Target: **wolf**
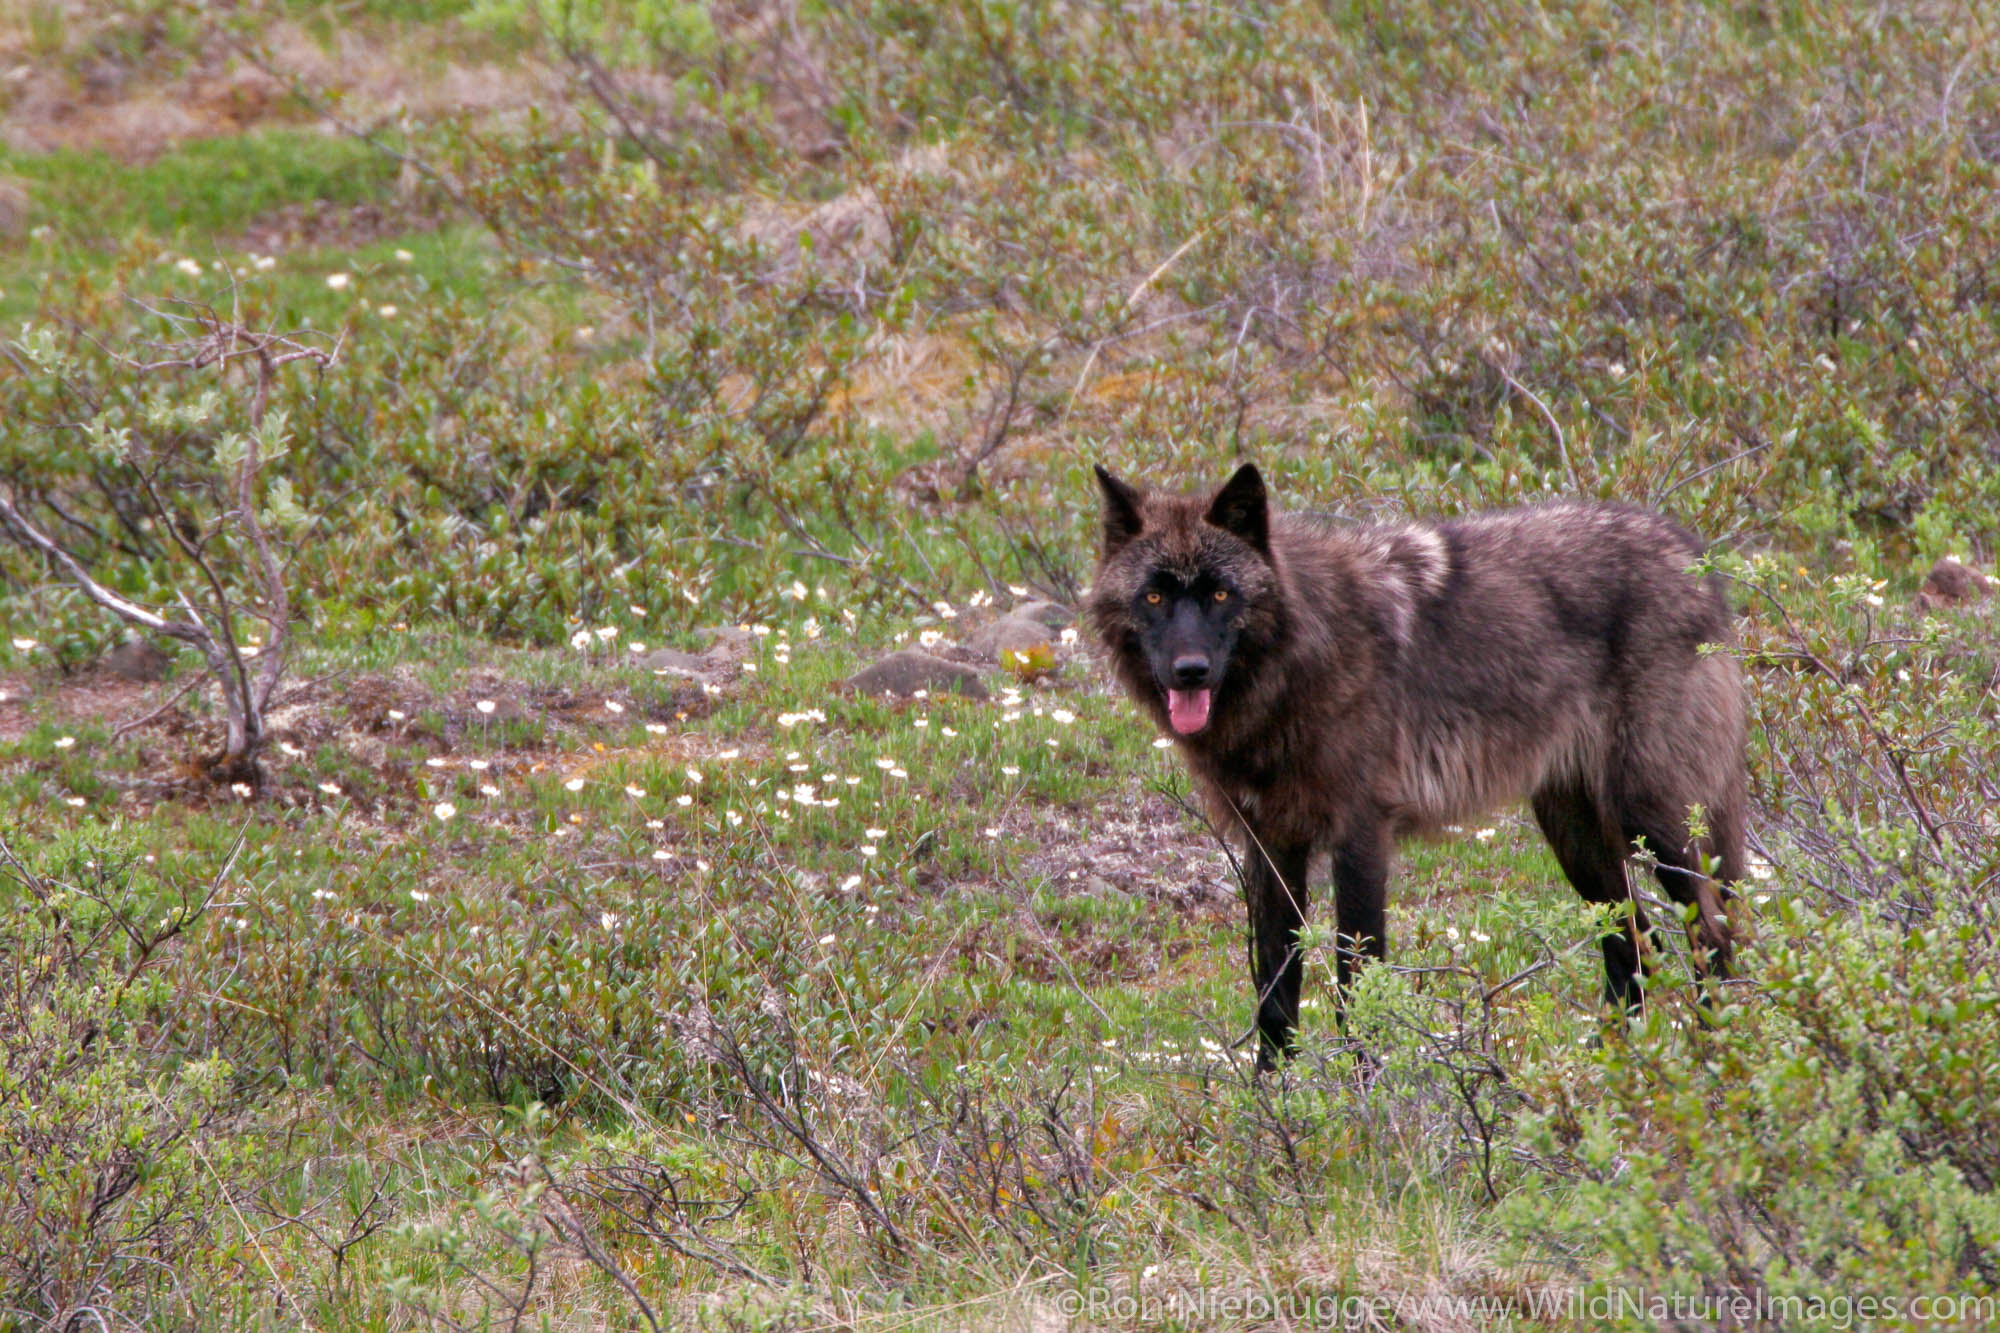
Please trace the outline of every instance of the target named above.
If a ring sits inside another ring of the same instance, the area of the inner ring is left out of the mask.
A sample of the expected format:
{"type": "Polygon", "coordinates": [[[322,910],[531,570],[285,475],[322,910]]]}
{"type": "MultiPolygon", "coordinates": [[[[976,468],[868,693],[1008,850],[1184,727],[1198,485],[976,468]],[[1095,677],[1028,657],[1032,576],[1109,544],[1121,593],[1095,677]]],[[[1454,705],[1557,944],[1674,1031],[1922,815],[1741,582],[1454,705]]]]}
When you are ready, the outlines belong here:
{"type": "Polygon", "coordinates": [[[1385,895],[1395,844],[1525,798],[1568,880],[1587,902],[1633,907],[1601,940],[1609,1003],[1639,1007],[1650,924],[1629,891],[1627,860],[1643,845],[1670,900],[1691,909],[1698,969],[1726,978],[1733,945],[1725,904],[1743,871],[1747,789],[1744,691],[1730,645],[1733,619],[1718,577],[1692,573],[1703,543],[1660,514],[1621,504],[1557,502],[1439,522],[1341,526],[1274,510],[1258,468],[1246,464],[1212,495],[1150,493],[1096,467],[1103,508],[1101,557],[1085,606],[1088,625],[1123,689],[1179,747],[1215,819],[1242,841],[1261,1070],[1293,1053],[1303,968],[1297,934],[1308,913],[1308,865],[1318,853],[1330,862],[1337,932],[1336,979],[1343,997],[1361,960],[1385,956],[1385,895]]]}

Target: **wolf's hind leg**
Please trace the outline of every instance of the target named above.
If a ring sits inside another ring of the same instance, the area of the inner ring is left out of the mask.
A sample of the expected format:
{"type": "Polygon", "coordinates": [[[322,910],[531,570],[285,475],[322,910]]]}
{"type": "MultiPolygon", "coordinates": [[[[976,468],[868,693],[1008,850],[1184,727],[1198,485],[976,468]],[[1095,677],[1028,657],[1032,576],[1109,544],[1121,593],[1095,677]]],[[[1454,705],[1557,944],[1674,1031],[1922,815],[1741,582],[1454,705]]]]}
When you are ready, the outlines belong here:
{"type": "Polygon", "coordinates": [[[1246,848],[1246,897],[1250,926],[1251,972],[1258,999],[1259,1070],[1273,1069],[1279,1057],[1294,1053],[1293,1032],[1297,1022],[1304,967],[1297,933],[1305,920],[1309,901],[1307,882],[1310,846],[1272,845],[1251,835],[1246,848]]]}
{"type": "Polygon", "coordinates": [[[1642,809],[1627,817],[1624,832],[1636,844],[1641,840],[1654,857],[1654,873],[1670,900],[1683,908],[1694,907],[1695,965],[1703,977],[1729,978],[1733,951],[1733,938],[1724,907],[1728,892],[1727,883],[1707,873],[1712,867],[1722,874],[1711,838],[1692,836],[1684,818],[1670,815],[1659,809],[1642,809]]]}
{"type": "Polygon", "coordinates": [[[1625,866],[1629,846],[1618,828],[1607,818],[1594,795],[1578,782],[1552,783],[1533,794],[1531,804],[1537,821],[1569,881],[1585,901],[1603,904],[1632,903],[1631,921],[1606,933],[1601,941],[1606,973],[1606,1002],[1632,1010],[1642,1006],[1645,960],[1640,945],[1641,938],[1650,943],[1650,922],[1631,894],[1625,866]]]}
{"type": "Polygon", "coordinates": [[[1380,960],[1386,956],[1386,893],[1392,844],[1386,827],[1371,827],[1335,847],[1332,860],[1338,937],[1336,956],[1337,983],[1344,1016],[1344,1002],[1358,966],[1365,957],[1380,960]]]}

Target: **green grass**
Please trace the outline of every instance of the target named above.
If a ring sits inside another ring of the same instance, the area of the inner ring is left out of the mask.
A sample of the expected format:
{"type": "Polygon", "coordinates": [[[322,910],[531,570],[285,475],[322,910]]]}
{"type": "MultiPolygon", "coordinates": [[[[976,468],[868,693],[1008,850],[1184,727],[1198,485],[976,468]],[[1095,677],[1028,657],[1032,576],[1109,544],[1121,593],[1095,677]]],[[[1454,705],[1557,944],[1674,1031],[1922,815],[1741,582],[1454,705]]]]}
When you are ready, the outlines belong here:
{"type": "Polygon", "coordinates": [[[162,245],[201,244],[227,237],[284,205],[313,202],[347,206],[379,200],[390,193],[397,165],[364,143],[314,130],[287,128],[185,142],[147,163],[125,163],[104,152],[65,150],[44,154],[0,154],[0,168],[22,180],[31,194],[30,226],[49,226],[68,247],[86,248],[119,244],[137,232],[162,245]]]}

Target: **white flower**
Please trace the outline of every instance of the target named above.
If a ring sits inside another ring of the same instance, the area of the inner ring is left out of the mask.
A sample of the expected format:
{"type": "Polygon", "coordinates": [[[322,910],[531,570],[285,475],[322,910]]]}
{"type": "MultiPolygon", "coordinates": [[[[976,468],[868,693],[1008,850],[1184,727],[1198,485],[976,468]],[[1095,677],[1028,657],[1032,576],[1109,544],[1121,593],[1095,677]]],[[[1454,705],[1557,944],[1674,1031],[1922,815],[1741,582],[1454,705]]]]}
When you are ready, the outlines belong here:
{"type": "Polygon", "coordinates": [[[318,783],[318,790],[324,793],[337,796],[343,794],[341,787],[337,784],[330,781],[318,783]]]}
{"type": "Polygon", "coordinates": [[[198,277],[202,275],[203,269],[201,264],[191,258],[181,258],[174,266],[182,273],[192,277],[198,277]]]}
{"type": "Polygon", "coordinates": [[[589,647],[593,638],[588,630],[578,630],[570,638],[570,643],[573,648],[581,650],[589,647]]]}
{"type": "Polygon", "coordinates": [[[830,933],[819,938],[817,943],[822,946],[830,946],[837,942],[837,935],[830,933]]]}
{"type": "Polygon", "coordinates": [[[409,894],[410,898],[415,902],[422,903],[430,901],[432,896],[429,892],[420,890],[411,890],[409,894]]]}
{"type": "Polygon", "coordinates": [[[676,797],[676,803],[678,806],[685,807],[691,806],[693,799],[691,795],[686,794],[682,794],[676,797]]]}
{"type": "Polygon", "coordinates": [[[1152,743],[1154,748],[1161,749],[1169,748],[1172,744],[1171,739],[1164,737],[1158,737],[1152,743]]]}
{"type": "Polygon", "coordinates": [[[68,735],[64,735],[56,739],[54,743],[55,748],[60,749],[65,749],[72,748],[76,743],[75,737],[68,735]]]}
{"type": "Polygon", "coordinates": [[[330,289],[337,291],[346,289],[350,284],[351,280],[350,275],[344,272],[337,272],[328,275],[325,280],[326,286],[330,289]]]}
{"type": "Polygon", "coordinates": [[[473,759],[468,761],[467,766],[470,770],[481,772],[486,771],[490,766],[489,761],[482,759],[473,759]]]}
{"type": "Polygon", "coordinates": [[[38,646],[36,639],[25,637],[14,637],[11,641],[12,647],[19,652],[28,652],[38,646]]]}
{"type": "Polygon", "coordinates": [[[492,699],[481,699],[474,704],[479,713],[489,715],[496,711],[497,705],[492,699]]]}
{"type": "Polygon", "coordinates": [[[1497,836],[1497,828],[1488,827],[1477,830],[1473,835],[1476,840],[1483,842],[1490,841],[1497,836]]]}
{"type": "Polygon", "coordinates": [[[665,724],[659,723],[647,723],[644,728],[649,734],[662,735],[667,732],[667,728],[665,724]]]}
{"type": "Polygon", "coordinates": [[[891,770],[898,766],[898,761],[892,758],[884,757],[875,759],[875,765],[880,769],[885,770],[891,770]]]}
{"type": "Polygon", "coordinates": [[[252,262],[252,267],[257,271],[268,271],[276,267],[276,257],[265,255],[255,256],[252,262]]]}
{"type": "Polygon", "coordinates": [[[387,714],[388,718],[392,720],[399,721],[404,720],[407,715],[403,711],[396,709],[388,709],[387,714]]]}
{"type": "Polygon", "coordinates": [[[1069,710],[1062,708],[1056,708],[1050,712],[1051,718],[1060,725],[1072,725],[1076,720],[1076,715],[1069,710]]]}
{"type": "Polygon", "coordinates": [[[614,626],[602,626],[595,631],[596,636],[607,643],[618,636],[619,630],[614,626]]]}
{"type": "Polygon", "coordinates": [[[248,799],[254,794],[254,790],[249,784],[241,782],[231,783],[231,791],[241,799],[248,799]]]}
{"type": "Polygon", "coordinates": [[[497,796],[500,794],[500,790],[497,786],[490,784],[481,784],[478,789],[481,795],[489,797],[497,796]]]}
{"type": "Polygon", "coordinates": [[[377,307],[377,313],[380,317],[394,319],[398,313],[398,307],[394,304],[385,303],[377,307]]]}
{"type": "Polygon", "coordinates": [[[871,843],[861,845],[858,850],[864,858],[872,858],[876,856],[878,852],[877,846],[871,843]]]}
{"type": "Polygon", "coordinates": [[[406,249],[397,248],[394,252],[394,257],[398,262],[409,263],[413,261],[414,257],[413,253],[406,249]]]}
{"type": "Polygon", "coordinates": [[[627,784],[625,788],[627,795],[635,799],[643,798],[646,794],[645,788],[632,784],[627,784]]]}
{"type": "Polygon", "coordinates": [[[615,930],[619,924],[619,919],[616,914],[609,911],[605,911],[600,914],[600,925],[607,931],[615,930]]]}
{"type": "Polygon", "coordinates": [[[615,700],[606,699],[605,704],[606,710],[614,714],[622,714],[625,710],[625,706],[621,703],[615,700]]]}
{"type": "Polygon", "coordinates": [[[564,785],[567,790],[571,792],[577,792],[583,789],[585,783],[585,779],[581,777],[575,777],[566,781],[564,785]]]}
{"type": "Polygon", "coordinates": [[[432,814],[440,821],[450,820],[457,812],[455,805],[448,801],[439,801],[433,808],[432,814]]]}
{"type": "Polygon", "coordinates": [[[701,771],[689,765],[685,770],[686,775],[690,781],[698,785],[702,783],[704,779],[701,771]]]}
{"type": "Polygon", "coordinates": [[[840,885],[840,891],[844,893],[852,891],[862,883],[862,878],[859,874],[847,877],[840,885]]]}
{"type": "Polygon", "coordinates": [[[65,803],[71,806],[80,808],[86,804],[85,798],[78,796],[65,797],[65,803]]]}
{"type": "Polygon", "coordinates": [[[303,756],[305,752],[300,748],[282,740],[279,744],[280,751],[290,757],[299,757],[303,756]]]}

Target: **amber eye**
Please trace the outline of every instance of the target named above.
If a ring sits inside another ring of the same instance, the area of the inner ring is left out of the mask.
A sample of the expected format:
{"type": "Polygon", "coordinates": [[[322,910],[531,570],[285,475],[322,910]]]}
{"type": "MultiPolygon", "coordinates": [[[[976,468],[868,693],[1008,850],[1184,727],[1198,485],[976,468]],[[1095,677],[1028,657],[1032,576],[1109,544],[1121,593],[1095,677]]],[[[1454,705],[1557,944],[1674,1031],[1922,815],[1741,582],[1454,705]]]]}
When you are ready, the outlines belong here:
{"type": "Polygon", "coordinates": [[[1145,594],[1145,601],[1151,605],[1157,605],[1161,603],[1162,599],[1162,595],[1156,591],[1150,591],[1145,594]]]}
{"type": "Polygon", "coordinates": [[[1218,602],[1223,602],[1229,599],[1230,593],[1225,589],[1217,589],[1214,594],[1214,600],[1218,602]]]}

